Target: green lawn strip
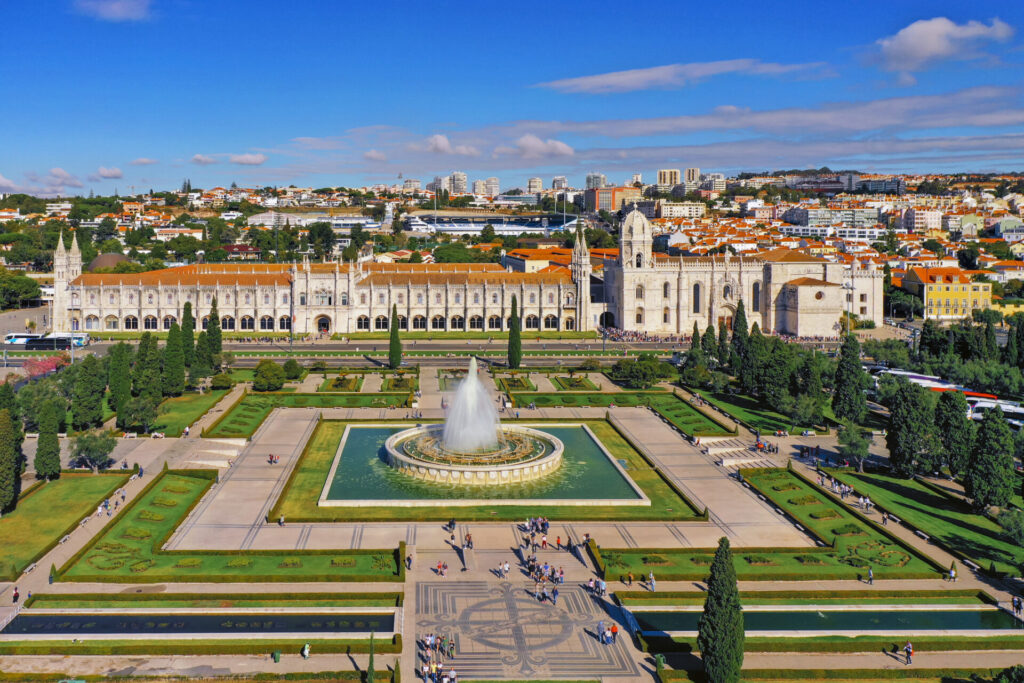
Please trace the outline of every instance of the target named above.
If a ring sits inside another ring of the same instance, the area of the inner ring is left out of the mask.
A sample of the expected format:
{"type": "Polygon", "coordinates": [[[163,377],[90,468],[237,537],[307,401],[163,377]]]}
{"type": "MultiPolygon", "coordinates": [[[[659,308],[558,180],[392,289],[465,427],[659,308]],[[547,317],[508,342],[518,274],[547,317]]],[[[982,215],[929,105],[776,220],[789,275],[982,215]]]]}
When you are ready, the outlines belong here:
{"type": "MultiPolygon", "coordinates": [[[[267,655],[275,651],[298,653],[307,642],[312,653],[369,653],[370,638],[349,638],[329,639],[312,637],[307,639],[248,638],[216,639],[165,639],[155,638],[147,640],[114,639],[108,640],[50,640],[0,641],[0,655],[45,655],[59,652],[63,655],[203,655],[252,654],[267,655]]],[[[380,654],[401,652],[401,635],[390,638],[374,638],[374,652],[380,654]]],[[[382,680],[390,680],[389,672],[382,680]]]]}
{"type": "Polygon", "coordinates": [[[388,393],[366,394],[265,392],[246,394],[212,426],[204,432],[204,436],[211,438],[248,438],[254,433],[275,407],[306,407],[313,408],[366,407],[377,408],[405,406],[409,399],[410,393],[388,393]]]}
{"type": "Polygon", "coordinates": [[[202,394],[189,392],[178,397],[165,399],[160,405],[156,422],[153,431],[161,432],[170,437],[180,437],[185,427],[191,425],[217,404],[228,392],[227,390],[212,390],[202,394]]]}
{"type": "Polygon", "coordinates": [[[1005,538],[1001,527],[989,518],[973,512],[967,504],[952,496],[941,494],[916,480],[895,478],[887,475],[836,470],[829,470],[830,474],[839,480],[854,487],[859,495],[866,495],[878,506],[923,532],[955,554],[969,559],[987,571],[994,565],[995,571],[1018,575],[1024,560],[1024,550],[1005,538]]]}
{"type": "MultiPolygon", "coordinates": [[[[508,339],[508,331],[487,331],[473,332],[469,331],[455,332],[440,332],[432,331],[420,332],[403,330],[400,335],[402,340],[426,340],[443,341],[451,339],[475,339],[479,340],[496,339],[508,339]]],[[[597,331],[522,331],[522,339],[525,341],[537,339],[552,340],[562,339],[575,341],[589,339],[598,339],[597,331]]],[[[378,332],[358,332],[338,333],[333,335],[332,339],[365,340],[388,340],[390,332],[385,331],[378,332]]]]}
{"type": "Polygon", "coordinates": [[[536,392],[536,385],[530,379],[528,374],[518,375],[496,377],[495,382],[499,391],[510,394],[514,392],[536,392]]]}
{"type": "Polygon", "coordinates": [[[747,669],[742,672],[742,681],[757,681],[761,682],[803,680],[840,680],[852,683],[875,683],[897,679],[909,678],[921,683],[979,683],[997,677],[1003,669],[918,669],[916,666],[910,670],[903,667],[888,669],[805,669],[785,670],[769,669],[759,670],[747,669]]]}
{"type": "Polygon", "coordinates": [[[400,377],[389,375],[383,378],[381,392],[403,392],[407,393],[415,391],[419,389],[418,376],[411,374],[407,374],[400,377]]]}
{"type": "Polygon", "coordinates": [[[316,390],[319,392],[339,392],[358,393],[361,389],[364,382],[364,374],[351,375],[345,374],[329,378],[323,381],[316,390]]]}
{"type": "MultiPolygon", "coordinates": [[[[997,604],[996,599],[985,592],[967,589],[959,590],[948,590],[901,591],[897,590],[847,591],[741,591],[741,602],[745,605],[806,605],[829,604],[846,605],[869,604],[936,604],[997,604]]],[[[707,594],[701,591],[661,591],[654,593],[647,591],[615,591],[614,596],[618,603],[627,607],[689,605],[703,605],[707,594]]]]}
{"type": "Polygon", "coordinates": [[[82,519],[94,512],[102,502],[127,481],[132,473],[119,471],[101,474],[64,472],[58,479],[32,486],[23,493],[15,510],[0,518],[0,546],[4,550],[0,564],[0,580],[15,580],[27,566],[38,561],[64,537],[76,528],[82,519]]]}
{"type": "Polygon", "coordinates": [[[877,578],[899,578],[903,572],[918,574],[929,570],[940,575],[943,570],[929,558],[884,530],[881,526],[869,521],[854,510],[837,502],[820,489],[789,469],[766,469],[741,470],[740,474],[753,489],[767,498],[819,540],[833,548],[838,561],[865,573],[870,566],[877,578]]]}
{"type": "Polygon", "coordinates": [[[586,376],[550,376],[549,378],[558,391],[590,391],[594,392],[599,391],[598,387],[586,376]]]}
{"type": "Polygon", "coordinates": [[[386,607],[401,606],[403,602],[403,593],[313,593],[292,592],[255,594],[239,593],[205,594],[177,593],[91,593],[85,594],[37,593],[25,601],[25,607],[32,609],[119,609],[127,607],[142,608],[223,608],[274,607],[322,608],[331,607],[386,607]]]}
{"type": "MultiPolygon", "coordinates": [[[[907,639],[889,636],[846,636],[838,635],[803,637],[752,637],[748,635],[745,639],[745,652],[796,652],[849,653],[886,651],[901,653],[907,639]]],[[[1011,632],[1006,635],[986,636],[920,636],[912,638],[915,653],[920,652],[1007,650],[1024,649],[1024,636],[1011,632]]],[[[647,646],[645,651],[652,653],[689,653],[695,649],[695,639],[685,637],[643,636],[647,646]]]]}
{"type": "MultiPolygon", "coordinates": [[[[346,427],[357,424],[323,419],[317,428],[268,517],[273,520],[283,516],[289,522],[396,521],[430,521],[451,519],[453,509],[440,500],[436,507],[413,507],[391,506],[346,508],[317,506],[317,501],[346,427]]],[[[545,516],[560,520],[673,520],[698,518],[699,514],[642,455],[638,452],[605,420],[584,421],[614,458],[625,460],[627,473],[651,500],[651,506],[545,506],[545,516]]],[[[536,505],[528,502],[522,505],[488,505],[457,507],[457,518],[470,521],[521,520],[536,512],[536,505]]]]}
{"type": "Polygon", "coordinates": [[[780,430],[790,433],[798,433],[804,430],[794,426],[791,418],[766,408],[763,403],[750,397],[738,394],[713,393],[697,390],[693,390],[704,399],[734,419],[743,423],[749,427],[758,430],[763,434],[771,434],[780,430]]]}
{"type": "Polygon", "coordinates": [[[247,368],[241,368],[237,369],[232,369],[228,371],[232,379],[236,382],[252,382],[255,377],[255,369],[247,368]]]}
{"type": "Polygon", "coordinates": [[[170,470],[161,473],[116,517],[58,571],[58,580],[78,582],[154,583],[295,581],[404,581],[404,566],[395,550],[279,551],[162,551],[162,546],[214,482],[217,472],[210,470],[170,470]]]}

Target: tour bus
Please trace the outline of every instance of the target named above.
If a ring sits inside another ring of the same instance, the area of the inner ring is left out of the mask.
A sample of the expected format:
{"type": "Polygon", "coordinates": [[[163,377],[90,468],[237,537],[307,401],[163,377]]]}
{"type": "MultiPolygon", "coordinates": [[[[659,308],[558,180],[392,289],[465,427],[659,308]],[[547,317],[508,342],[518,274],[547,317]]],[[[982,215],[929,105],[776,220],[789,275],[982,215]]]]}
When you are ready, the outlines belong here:
{"type": "Polygon", "coordinates": [[[25,350],[70,350],[72,347],[72,339],[65,337],[44,337],[40,338],[28,340],[25,345],[25,350]]]}
{"type": "Polygon", "coordinates": [[[86,333],[77,332],[73,333],[65,332],[57,332],[48,334],[45,338],[50,339],[59,339],[57,338],[69,339],[75,347],[85,347],[90,341],[90,336],[86,333]]]}
{"type": "Polygon", "coordinates": [[[993,409],[998,406],[1002,411],[1004,416],[1011,427],[1018,429],[1024,424],[1024,407],[1021,407],[1019,403],[999,400],[993,401],[983,401],[976,401],[970,408],[969,416],[971,420],[980,421],[984,418],[986,412],[993,409]]]}
{"type": "Polygon", "coordinates": [[[42,338],[42,334],[23,332],[12,332],[6,334],[4,338],[4,344],[17,344],[22,345],[26,344],[29,340],[42,338]]]}

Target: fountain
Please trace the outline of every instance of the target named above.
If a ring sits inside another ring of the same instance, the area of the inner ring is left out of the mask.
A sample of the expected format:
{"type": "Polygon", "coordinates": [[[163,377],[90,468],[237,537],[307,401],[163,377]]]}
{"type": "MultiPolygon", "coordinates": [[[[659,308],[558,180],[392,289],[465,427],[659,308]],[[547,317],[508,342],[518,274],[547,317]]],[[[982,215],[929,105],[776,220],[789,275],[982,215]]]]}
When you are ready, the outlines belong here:
{"type": "Polygon", "coordinates": [[[466,377],[459,385],[444,424],[417,427],[399,432],[388,438],[385,444],[388,464],[406,474],[424,480],[472,485],[489,485],[524,482],[545,476],[555,471],[560,465],[564,448],[560,440],[549,434],[528,427],[501,425],[492,399],[477,376],[477,361],[472,357],[466,377]]]}

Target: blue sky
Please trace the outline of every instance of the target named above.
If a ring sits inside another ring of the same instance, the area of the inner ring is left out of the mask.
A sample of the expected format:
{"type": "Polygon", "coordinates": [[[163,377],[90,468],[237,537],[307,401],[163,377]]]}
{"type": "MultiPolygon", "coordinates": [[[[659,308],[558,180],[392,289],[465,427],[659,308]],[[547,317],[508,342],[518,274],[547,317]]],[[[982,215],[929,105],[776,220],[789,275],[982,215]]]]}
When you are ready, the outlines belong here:
{"type": "Polygon", "coordinates": [[[177,188],[186,176],[195,185],[357,185],[465,171],[471,179],[497,175],[506,189],[535,176],[568,175],[577,186],[591,169],[621,181],[637,170],[652,179],[656,169],[693,167],[721,171],[828,166],[875,171],[1020,170],[1024,156],[1024,2],[801,2],[664,3],[651,7],[608,2],[559,3],[403,2],[372,3],[245,0],[5,0],[0,48],[0,192],[78,193],[177,188]]]}

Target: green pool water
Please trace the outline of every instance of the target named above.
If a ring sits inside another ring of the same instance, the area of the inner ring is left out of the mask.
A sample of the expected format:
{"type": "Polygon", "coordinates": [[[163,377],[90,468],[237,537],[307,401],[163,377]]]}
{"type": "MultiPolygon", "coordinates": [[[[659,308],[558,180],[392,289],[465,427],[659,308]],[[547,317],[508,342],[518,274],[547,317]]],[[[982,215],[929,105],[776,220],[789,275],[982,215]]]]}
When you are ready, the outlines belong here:
{"type": "Polygon", "coordinates": [[[461,486],[421,481],[400,473],[385,463],[383,446],[388,437],[410,426],[403,425],[394,427],[350,427],[336,472],[328,491],[328,500],[366,500],[473,499],[499,500],[504,499],[591,499],[636,500],[640,497],[583,427],[538,427],[561,440],[565,448],[561,467],[548,477],[524,483],[488,486],[461,486]]]}
{"type": "MultiPolygon", "coordinates": [[[[744,611],[745,629],[749,631],[850,631],[907,632],[937,630],[961,630],[1020,629],[1022,624],[1005,611],[994,609],[970,610],[895,610],[762,611],[744,611]]],[[[633,613],[642,630],[655,633],[686,631],[697,631],[701,611],[639,611],[633,613]]]]}

